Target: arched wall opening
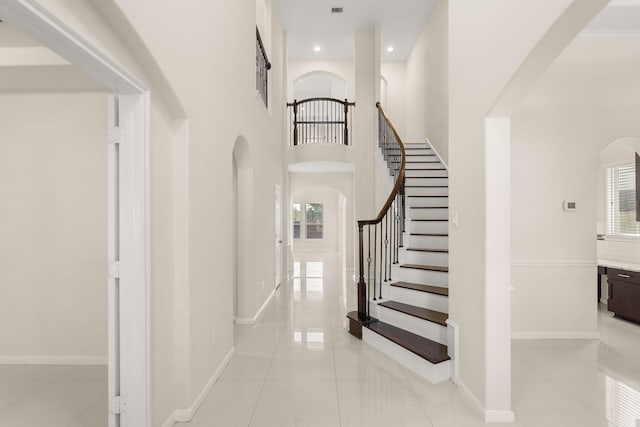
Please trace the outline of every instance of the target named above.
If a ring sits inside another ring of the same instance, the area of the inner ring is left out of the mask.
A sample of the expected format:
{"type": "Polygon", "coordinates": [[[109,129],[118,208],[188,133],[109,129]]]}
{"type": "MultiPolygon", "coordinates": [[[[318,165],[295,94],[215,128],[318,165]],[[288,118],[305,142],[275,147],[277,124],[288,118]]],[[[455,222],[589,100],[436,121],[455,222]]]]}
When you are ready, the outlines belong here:
{"type": "MultiPolygon", "coordinates": [[[[638,222],[634,227],[636,207],[636,194],[638,190],[635,186],[636,164],[636,156],[640,149],[640,137],[623,137],[615,140],[606,145],[598,157],[598,174],[596,190],[597,198],[597,259],[605,263],[612,262],[619,265],[640,263],[640,238],[628,234],[638,232],[638,222]],[[628,172],[633,172],[633,176],[629,176],[628,172]]],[[[606,304],[608,296],[608,286],[604,277],[599,290],[600,302],[606,304]]]]}
{"type": "Polygon", "coordinates": [[[345,79],[334,73],[326,71],[310,71],[299,76],[293,79],[293,98],[298,100],[321,97],[333,98],[342,100],[347,97],[347,83],[345,79]]]}
{"type": "MultiPolygon", "coordinates": [[[[288,242],[288,246],[291,250],[316,251],[338,251],[345,254],[345,266],[347,271],[353,272],[355,251],[354,243],[355,239],[354,188],[354,179],[353,172],[293,172],[289,171],[289,191],[286,199],[288,203],[285,208],[288,242]],[[323,215],[326,219],[323,229],[323,239],[306,239],[306,218],[302,218],[306,213],[306,203],[323,203],[323,215]],[[294,223],[294,204],[298,204],[300,209],[300,222],[297,230],[294,223]]],[[[291,270],[291,256],[287,268],[291,270]]]]}
{"type": "Polygon", "coordinates": [[[250,301],[254,273],[253,268],[253,238],[254,186],[254,171],[251,154],[248,143],[243,136],[239,136],[236,140],[233,150],[232,163],[232,173],[233,199],[232,203],[233,215],[233,246],[232,250],[233,256],[233,308],[234,320],[254,317],[251,312],[246,301],[250,301]]]}

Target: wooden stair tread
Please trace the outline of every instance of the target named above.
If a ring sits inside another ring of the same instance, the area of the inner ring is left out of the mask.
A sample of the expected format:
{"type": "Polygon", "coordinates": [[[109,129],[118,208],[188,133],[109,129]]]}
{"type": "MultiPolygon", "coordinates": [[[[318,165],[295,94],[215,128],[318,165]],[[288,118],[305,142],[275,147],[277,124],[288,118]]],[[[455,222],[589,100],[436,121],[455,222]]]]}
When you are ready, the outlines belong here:
{"type": "Polygon", "coordinates": [[[439,221],[441,222],[448,221],[448,219],[411,219],[411,221],[427,222],[430,221],[439,221]]]}
{"type": "MultiPolygon", "coordinates": [[[[448,188],[448,186],[446,185],[405,185],[405,188],[448,188]]],[[[410,177],[404,177],[407,178],[412,178],[410,177]]]]}
{"type": "Polygon", "coordinates": [[[416,317],[425,320],[444,326],[446,326],[446,321],[448,318],[448,314],[440,312],[395,301],[386,301],[377,305],[384,307],[416,317]]]}
{"type": "Polygon", "coordinates": [[[441,344],[386,323],[378,321],[364,326],[373,331],[433,364],[441,363],[450,359],[447,353],[447,347],[441,344]]]}
{"type": "Polygon", "coordinates": [[[446,233],[410,233],[411,236],[426,236],[441,237],[445,237],[449,235],[446,233]]]}
{"type": "Polygon", "coordinates": [[[420,248],[406,248],[407,251],[429,252],[445,253],[449,253],[447,249],[438,249],[420,248]]]}
{"type": "Polygon", "coordinates": [[[448,198],[448,195],[410,195],[408,196],[405,197],[414,198],[448,198]]]}
{"type": "Polygon", "coordinates": [[[403,264],[399,266],[402,268],[406,268],[422,270],[428,271],[447,272],[448,272],[448,267],[440,266],[421,265],[419,264],[403,264]]]}
{"type": "Polygon", "coordinates": [[[448,297],[448,288],[436,286],[421,284],[399,281],[400,282],[395,282],[390,285],[391,286],[403,288],[417,291],[421,292],[430,293],[437,295],[446,296],[448,297]]]}
{"type": "Polygon", "coordinates": [[[448,206],[411,206],[410,209],[439,209],[448,208],[448,206]]]}

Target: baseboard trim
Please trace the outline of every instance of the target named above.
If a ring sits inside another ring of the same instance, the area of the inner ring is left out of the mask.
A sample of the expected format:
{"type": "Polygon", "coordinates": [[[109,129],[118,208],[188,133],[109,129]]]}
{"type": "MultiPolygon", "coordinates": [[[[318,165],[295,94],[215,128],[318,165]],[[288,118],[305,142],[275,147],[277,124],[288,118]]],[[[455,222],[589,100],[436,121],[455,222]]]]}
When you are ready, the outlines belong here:
{"type": "Polygon", "coordinates": [[[515,412],[508,410],[485,410],[484,419],[485,423],[513,423],[515,420],[515,412]]]}
{"type": "Polygon", "coordinates": [[[528,339],[532,340],[549,339],[600,339],[600,332],[573,332],[569,331],[565,332],[557,332],[541,331],[539,332],[512,332],[511,337],[513,339],[528,339]]]}
{"type": "Polygon", "coordinates": [[[532,259],[514,259],[510,262],[512,267],[597,267],[598,263],[597,260],[585,260],[559,259],[555,260],[549,259],[550,260],[538,259],[540,260],[532,259]]]}
{"type": "Polygon", "coordinates": [[[513,423],[515,420],[515,415],[513,411],[509,410],[492,410],[486,409],[476,397],[466,386],[462,381],[458,381],[457,386],[466,399],[474,406],[474,408],[484,420],[484,422],[491,423],[513,423]]]}
{"type": "Polygon", "coordinates": [[[24,355],[22,356],[0,356],[0,364],[9,365],[103,365],[107,365],[107,356],[49,356],[51,355],[44,356],[24,355]]]}
{"type": "Polygon", "coordinates": [[[171,427],[178,422],[188,422],[192,421],[193,417],[208,395],[226,367],[235,353],[235,348],[232,347],[228,353],[196,398],[191,406],[187,409],[177,409],[172,412],[162,425],[162,427],[171,427]]]}
{"type": "Polygon", "coordinates": [[[263,304],[254,316],[253,318],[236,318],[235,323],[239,325],[254,325],[262,313],[266,308],[268,304],[275,294],[278,288],[274,288],[263,304]]]}

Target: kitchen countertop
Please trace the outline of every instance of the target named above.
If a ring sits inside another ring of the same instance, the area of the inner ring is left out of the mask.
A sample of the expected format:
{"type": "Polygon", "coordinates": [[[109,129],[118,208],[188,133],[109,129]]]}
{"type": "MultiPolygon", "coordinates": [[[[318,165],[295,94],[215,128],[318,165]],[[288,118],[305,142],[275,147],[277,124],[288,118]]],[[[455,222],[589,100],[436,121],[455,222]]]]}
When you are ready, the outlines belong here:
{"type": "Polygon", "coordinates": [[[640,263],[633,263],[625,262],[610,260],[602,259],[598,259],[598,266],[604,266],[614,268],[627,270],[632,271],[640,272],[640,263]]]}

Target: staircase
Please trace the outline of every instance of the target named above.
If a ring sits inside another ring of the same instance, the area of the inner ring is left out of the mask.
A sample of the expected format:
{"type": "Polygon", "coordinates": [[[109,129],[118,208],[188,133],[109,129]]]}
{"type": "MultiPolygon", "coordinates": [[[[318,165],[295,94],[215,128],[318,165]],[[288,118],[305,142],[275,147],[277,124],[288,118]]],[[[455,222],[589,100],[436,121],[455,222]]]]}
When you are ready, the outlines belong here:
{"type": "MultiPolygon", "coordinates": [[[[448,330],[447,326],[448,310],[448,172],[445,165],[430,144],[406,144],[404,225],[396,259],[392,258],[390,275],[380,282],[380,296],[376,297],[375,282],[373,296],[368,294],[369,314],[365,321],[361,315],[357,326],[358,312],[349,313],[350,331],[356,336],[361,335],[364,342],[383,352],[430,382],[437,383],[448,380],[451,376],[451,362],[448,352],[448,330]]],[[[397,155],[385,156],[390,173],[395,175],[400,163],[397,155]]]]}

